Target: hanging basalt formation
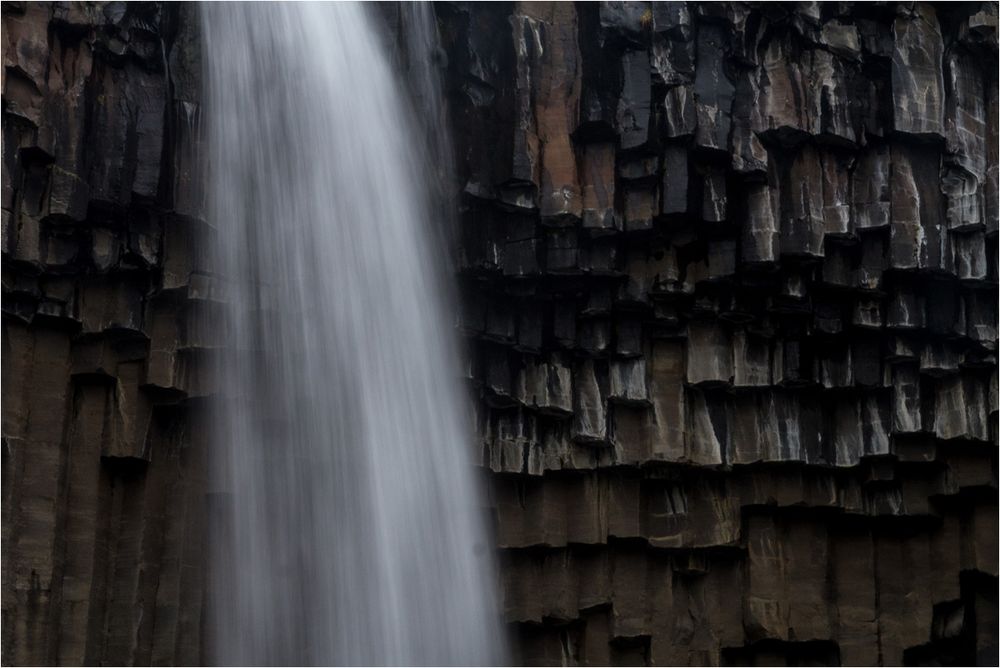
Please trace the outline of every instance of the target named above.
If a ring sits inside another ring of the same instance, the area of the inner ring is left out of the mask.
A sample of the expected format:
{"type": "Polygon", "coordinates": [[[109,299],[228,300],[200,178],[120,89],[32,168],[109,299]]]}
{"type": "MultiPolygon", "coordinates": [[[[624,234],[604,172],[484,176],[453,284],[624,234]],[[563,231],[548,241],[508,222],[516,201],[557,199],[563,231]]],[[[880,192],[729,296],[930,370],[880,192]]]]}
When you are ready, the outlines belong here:
{"type": "Polygon", "coordinates": [[[31,3],[3,5],[3,523],[2,660],[6,665],[200,664],[204,562],[206,450],[210,425],[204,418],[203,398],[214,392],[206,361],[220,342],[212,325],[217,301],[211,270],[199,253],[207,234],[197,172],[200,141],[198,37],[192,13],[152,3],[31,3]]]}
{"type": "MultiPolygon", "coordinates": [[[[468,345],[464,368],[479,435],[470,445],[488,480],[514,662],[533,664],[849,664],[996,663],[997,658],[997,7],[995,3],[448,3],[435,5],[457,165],[459,326],[468,345]]],[[[198,21],[193,7],[152,3],[56,3],[4,3],[3,158],[3,660],[7,663],[202,663],[206,524],[226,502],[207,482],[205,398],[214,395],[213,351],[225,343],[214,326],[221,298],[201,193],[202,107],[198,21]]]]}
{"type": "Polygon", "coordinates": [[[897,664],[937,661],[997,662],[997,4],[709,3],[475,3],[441,8],[463,199],[461,274],[470,389],[478,407],[483,466],[490,469],[505,587],[505,614],[518,636],[516,661],[531,664],[897,664]]]}

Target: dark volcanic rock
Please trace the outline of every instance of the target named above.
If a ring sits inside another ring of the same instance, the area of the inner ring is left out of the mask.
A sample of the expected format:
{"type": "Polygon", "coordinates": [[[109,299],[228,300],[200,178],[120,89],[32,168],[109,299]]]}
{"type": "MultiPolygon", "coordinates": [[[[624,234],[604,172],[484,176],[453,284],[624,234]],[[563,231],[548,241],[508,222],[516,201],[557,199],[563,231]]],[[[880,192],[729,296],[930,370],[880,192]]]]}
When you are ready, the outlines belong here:
{"type": "Polygon", "coordinates": [[[898,7],[896,20],[893,25],[892,86],[894,113],[894,126],[895,131],[913,134],[943,136],[945,129],[944,121],[945,99],[943,53],[943,42],[936,9],[929,3],[918,2],[910,6],[902,4],[898,7]]]}
{"type": "MultiPolygon", "coordinates": [[[[995,3],[443,3],[436,5],[462,204],[459,326],[468,348],[462,372],[473,394],[477,432],[473,448],[487,472],[515,664],[626,665],[996,663],[997,509],[997,301],[998,159],[997,12],[995,3]]],[[[227,340],[218,313],[224,289],[206,258],[199,33],[196,13],[179,4],[54,2],[4,4],[2,251],[4,331],[3,660],[11,664],[202,664],[204,540],[213,502],[206,495],[206,397],[214,393],[212,351],[227,340]]]]}
{"type": "MultiPolygon", "coordinates": [[[[555,234],[545,211],[531,212],[547,270],[515,279],[469,263],[460,278],[477,309],[513,299],[539,312],[543,332],[521,353],[512,335],[505,343],[522,370],[510,403],[498,404],[489,371],[471,375],[481,397],[483,465],[490,469],[505,587],[505,614],[515,633],[515,661],[530,664],[904,663],[943,659],[996,662],[996,631],[971,624],[973,610],[995,619],[996,603],[977,603],[971,579],[996,587],[996,358],[997,101],[995,5],[807,3],[757,4],[606,2],[547,17],[546,30],[561,36],[575,22],[577,38],[561,72],[580,81],[579,127],[569,134],[583,203],[580,221],[563,218],[555,234]],[[554,376],[539,361],[566,353],[554,376]]],[[[468,196],[469,205],[508,218],[495,182],[468,196]]],[[[565,97],[559,97],[533,117],[565,118],[565,97]]],[[[469,332],[472,350],[492,350],[497,338],[469,332]]],[[[472,17],[500,14],[498,5],[460,5],[472,17]]],[[[481,139],[459,127],[457,145],[474,148],[481,139]]],[[[484,158],[475,149],[462,151],[468,169],[484,158]]],[[[520,74],[510,69],[498,79],[516,83],[520,74]]]]}
{"type": "Polygon", "coordinates": [[[4,200],[4,336],[3,661],[12,665],[133,664],[201,664],[201,612],[203,603],[206,451],[209,428],[197,401],[212,391],[205,352],[219,343],[206,336],[206,296],[192,272],[205,269],[195,251],[203,243],[196,201],[198,151],[183,147],[197,132],[195,123],[179,123],[174,111],[182,105],[196,119],[201,70],[191,56],[199,46],[188,37],[187,56],[179,55],[176,25],[192,26],[193,9],[149,3],[54,3],[4,5],[4,200]]]}

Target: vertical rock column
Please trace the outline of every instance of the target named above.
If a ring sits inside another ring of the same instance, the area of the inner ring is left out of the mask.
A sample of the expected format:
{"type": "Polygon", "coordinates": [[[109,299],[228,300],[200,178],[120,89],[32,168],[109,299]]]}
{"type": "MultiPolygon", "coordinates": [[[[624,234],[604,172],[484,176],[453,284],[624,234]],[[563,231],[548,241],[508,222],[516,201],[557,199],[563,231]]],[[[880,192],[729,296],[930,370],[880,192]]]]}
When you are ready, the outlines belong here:
{"type": "Polygon", "coordinates": [[[996,354],[996,83],[996,7],[986,3],[960,7],[915,3],[785,5],[612,2],[576,5],[440,6],[463,197],[462,327],[470,354],[469,390],[479,416],[481,461],[489,471],[506,587],[505,613],[517,637],[518,660],[531,664],[823,662],[894,664],[938,658],[951,645],[969,662],[996,651],[996,636],[970,622],[979,604],[968,583],[995,580],[996,354]]]}
{"type": "Polygon", "coordinates": [[[208,427],[199,404],[212,391],[205,358],[221,341],[213,319],[216,296],[208,266],[197,254],[204,228],[200,203],[197,29],[189,10],[152,3],[12,3],[4,8],[3,303],[4,387],[3,430],[3,661],[10,664],[199,663],[203,577],[205,448],[208,427]]]}

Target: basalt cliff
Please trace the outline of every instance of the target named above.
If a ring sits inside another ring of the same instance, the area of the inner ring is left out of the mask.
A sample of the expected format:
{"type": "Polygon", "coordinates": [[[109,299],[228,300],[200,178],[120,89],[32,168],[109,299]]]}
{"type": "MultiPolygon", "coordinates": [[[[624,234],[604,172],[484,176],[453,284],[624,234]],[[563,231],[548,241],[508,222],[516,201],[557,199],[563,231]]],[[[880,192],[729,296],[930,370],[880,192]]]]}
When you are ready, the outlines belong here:
{"type": "MultiPolygon", "coordinates": [[[[566,3],[438,3],[439,57],[455,163],[447,191],[458,212],[449,219],[465,383],[476,430],[469,444],[484,483],[500,569],[498,580],[514,663],[537,665],[988,665],[997,663],[997,492],[998,112],[997,3],[566,3]]],[[[2,657],[4,664],[199,664],[206,655],[207,547],[219,499],[206,472],[216,353],[226,342],[214,325],[226,291],[205,250],[214,228],[204,209],[204,115],[197,10],[184,3],[10,3],[3,7],[3,342],[2,657]]],[[[383,6],[388,48],[406,38],[405,14],[383,6]]],[[[401,85],[411,69],[404,54],[398,57],[401,85]]]]}

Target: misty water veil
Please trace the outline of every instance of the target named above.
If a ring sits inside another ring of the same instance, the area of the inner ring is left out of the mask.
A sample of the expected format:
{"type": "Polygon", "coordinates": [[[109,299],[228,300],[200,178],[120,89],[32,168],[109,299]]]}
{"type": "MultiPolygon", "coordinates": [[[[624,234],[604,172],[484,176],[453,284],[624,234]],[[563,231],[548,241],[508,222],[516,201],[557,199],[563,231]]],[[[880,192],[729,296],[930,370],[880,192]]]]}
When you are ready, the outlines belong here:
{"type": "MultiPolygon", "coordinates": [[[[210,647],[214,660],[228,664],[477,664],[503,661],[493,559],[472,459],[472,433],[459,382],[450,302],[442,285],[444,260],[435,226],[439,170],[423,142],[424,130],[369,9],[350,3],[205,3],[202,10],[210,159],[209,196],[227,308],[228,348],[220,371],[227,394],[219,403],[213,479],[217,502],[213,508],[210,647]]],[[[433,19],[426,5],[404,22],[414,48],[435,43],[433,19]]],[[[412,99],[442,99],[430,67],[412,99]]]]}

